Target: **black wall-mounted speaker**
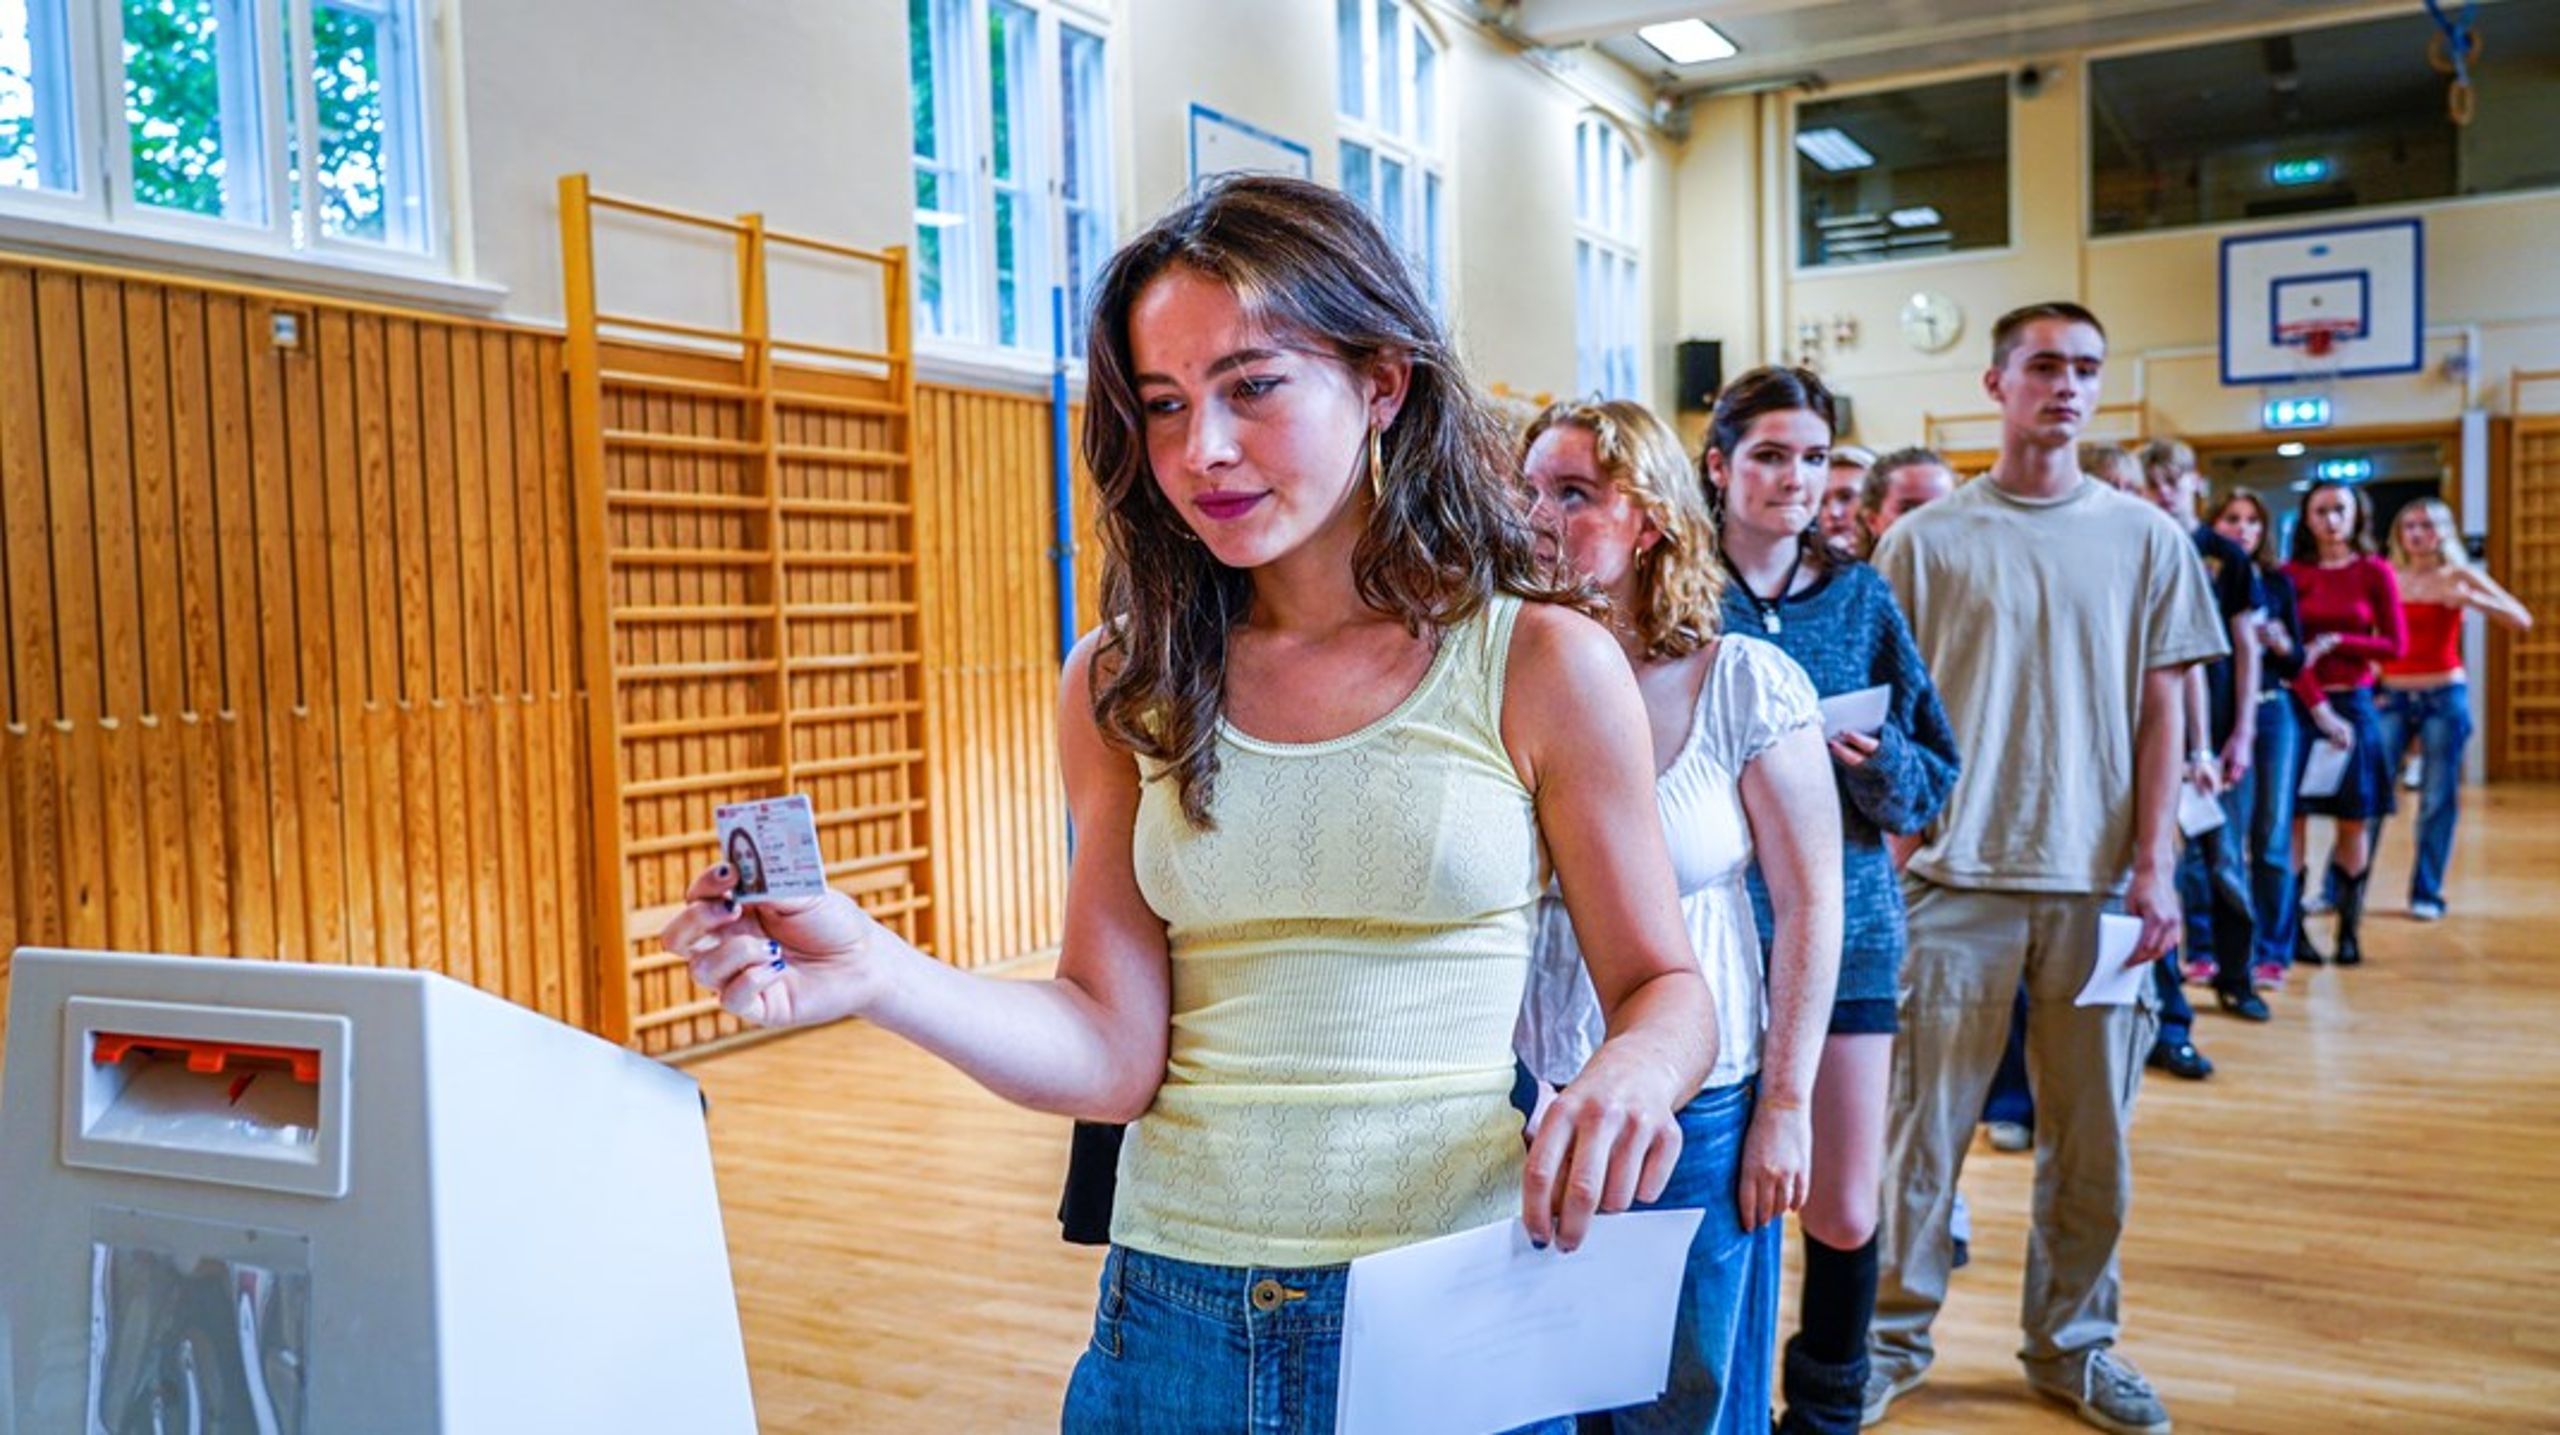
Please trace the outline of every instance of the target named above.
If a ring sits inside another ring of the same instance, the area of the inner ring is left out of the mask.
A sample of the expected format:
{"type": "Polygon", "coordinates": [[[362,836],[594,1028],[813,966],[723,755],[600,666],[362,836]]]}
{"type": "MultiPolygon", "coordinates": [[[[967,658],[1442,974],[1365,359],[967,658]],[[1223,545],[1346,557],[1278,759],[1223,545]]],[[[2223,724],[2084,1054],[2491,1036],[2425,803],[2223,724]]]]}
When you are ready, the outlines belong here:
{"type": "Polygon", "coordinates": [[[1678,377],[1677,404],[1681,412],[1705,412],[1710,410],[1723,382],[1722,343],[1716,340],[1684,340],[1676,345],[1676,364],[1678,377]]]}

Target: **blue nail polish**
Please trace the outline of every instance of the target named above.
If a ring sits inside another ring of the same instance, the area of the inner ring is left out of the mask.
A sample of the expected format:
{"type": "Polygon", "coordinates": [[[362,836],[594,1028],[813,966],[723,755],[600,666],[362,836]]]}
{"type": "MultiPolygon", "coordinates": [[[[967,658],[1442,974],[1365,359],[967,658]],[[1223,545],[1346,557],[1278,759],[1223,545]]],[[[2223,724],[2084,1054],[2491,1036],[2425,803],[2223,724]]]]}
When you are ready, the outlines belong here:
{"type": "Polygon", "coordinates": [[[768,953],[778,957],[781,951],[778,940],[772,939],[768,939],[767,944],[768,953]]]}
{"type": "Polygon", "coordinates": [[[786,968],[786,960],[780,957],[776,957],[769,962],[769,969],[780,972],[786,968]]]}

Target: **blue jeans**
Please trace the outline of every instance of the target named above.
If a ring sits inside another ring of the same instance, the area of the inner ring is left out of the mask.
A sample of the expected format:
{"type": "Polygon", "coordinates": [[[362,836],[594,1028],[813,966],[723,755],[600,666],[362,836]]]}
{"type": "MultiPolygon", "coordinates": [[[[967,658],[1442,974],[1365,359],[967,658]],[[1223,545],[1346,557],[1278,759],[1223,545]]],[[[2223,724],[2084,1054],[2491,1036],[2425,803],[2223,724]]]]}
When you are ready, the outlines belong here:
{"type": "Polygon", "coordinates": [[[2025,1041],[2028,1022],[2028,991],[2023,979],[2017,990],[2003,1054],[1986,1097],[1982,1118],[1984,1122],[2012,1122],[2032,1129],[2035,1123],[2035,1110],[2026,1061],[2025,1041]]]}
{"type": "MultiPolygon", "coordinates": [[[[2214,985],[2227,991],[2247,991],[2250,966],[2257,938],[2245,839],[2250,816],[2245,803],[2235,797],[2235,789],[2219,797],[2224,824],[2186,842],[2175,876],[2183,913],[2185,957],[2210,959],[2216,966],[2214,985]]],[[[2163,962],[2163,981],[2173,977],[2163,962]]]]}
{"type": "MultiPolygon", "coordinates": [[[[1093,1335],[1070,1380],[1060,1426],[1067,1435],[1327,1435],[1336,1425],[1343,1316],[1349,1269],[1346,1265],[1291,1269],[1213,1266],[1177,1260],[1113,1245],[1104,1262],[1093,1335]],[[1278,1304],[1259,1310],[1252,1295],[1267,1283],[1278,1304]]],[[[1573,1421],[1564,1417],[1524,1428],[1518,1435],[1572,1435],[1573,1421]]]]}
{"type": "Polygon", "coordinates": [[[2230,831],[2246,834],[2252,912],[2255,918],[2253,965],[2290,966],[2298,895],[2293,886],[2292,820],[2297,787],[2291,777],[2298,770],[2301,733],[2293,702],[2280,694],[2273,700],[2258,703],[2252,766],[2242,783],[2223,797],[2230,831]]]}
{"type": "Polygon", "coordinates": [[[2410,903],[2442,902],[2442,886],[2457,824],[2463,750],[2472,731],[2466,684],[2457,682],[2429,691],[2382,690],[2380,712],[2386,750],[2396,758],[2405,751],[2411,735],[2416,734],[2422,753],[2422,776],[2415,855],[2409,892],[2410,903]]]}
{"type": "Polygon", "coordinates": [[[1682,1284],[1669,1381],[1663,1396],[1651,1404],[1609,1412],[1608,1424],[1621,1435],[1682,1432],[1686,1435],[1764,1435],[1769,1430],[1784,1221],[1771,1220],[1752,1233],[1741,1230],[1738,1195],[1741,1156],[1754,1104],[1754,1082],[1746,1081],[1704,1091],[1679,1112],[1684,1147],[1662,1197],[1637,1209],[1698,1208],[1705,1213],[1692,1243],[1682,1284]]]}

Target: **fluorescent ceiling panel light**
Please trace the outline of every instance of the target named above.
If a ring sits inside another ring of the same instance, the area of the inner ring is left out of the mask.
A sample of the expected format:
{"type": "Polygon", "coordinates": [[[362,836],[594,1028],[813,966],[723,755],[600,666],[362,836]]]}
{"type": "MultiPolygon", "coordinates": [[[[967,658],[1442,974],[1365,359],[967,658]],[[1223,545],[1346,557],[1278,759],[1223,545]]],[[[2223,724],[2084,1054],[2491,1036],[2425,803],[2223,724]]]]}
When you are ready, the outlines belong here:
{"type": "Polygon", "coordinates": [[[1859,169],[1875,165],[1874,156],[1838,128],[1825,127],[1799,132],[1794,141],[1800,152],[1826,171],[1835,172],[1859,169]]]}
{"type": "Polygon", "coordinates": [[[2306,452],[2306,445],[2298,441],[2288,441],[2278,445],[2277,452],[2279,456],[2287,458],[2299,457],[2306,452]]]}
{"type": "Polygon", "coordinates": [[[1937,226],[1942,222],[1942,215],[1934,207],[1924,205],[1892,210],[1889,215],[1890,222],[1897,228],[1919,228],[1937,226]]]}
{"type": "Polygon", "coordinates": [[[1676,22],[1644,26],[1637,31],[1641,39],[1674,64],[1694,65],[1727,59],[1737,55],[1737,47],[1724,35],[1702,20],[1693,18],[1676,22]]]}

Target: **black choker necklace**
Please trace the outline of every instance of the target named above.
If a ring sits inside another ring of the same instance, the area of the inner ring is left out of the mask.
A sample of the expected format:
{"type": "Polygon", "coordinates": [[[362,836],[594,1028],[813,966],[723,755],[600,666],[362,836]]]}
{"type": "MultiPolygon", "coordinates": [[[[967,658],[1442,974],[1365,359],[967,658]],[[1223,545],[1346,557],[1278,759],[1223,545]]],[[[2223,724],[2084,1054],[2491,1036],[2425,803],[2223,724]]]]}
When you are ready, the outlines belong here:
{"type": "Polygon", "coordinates": [[[1771,635],[1781,634],[1784,626],[1779,610],[1799,573],[1804,555],[1804,544],[1799,541],[1792,561],[1774,596],[1765,599],[1752,589],[1728,555],[1723,555],[1729,572],[1758,613],[1763,631],[1771,635]]]}

